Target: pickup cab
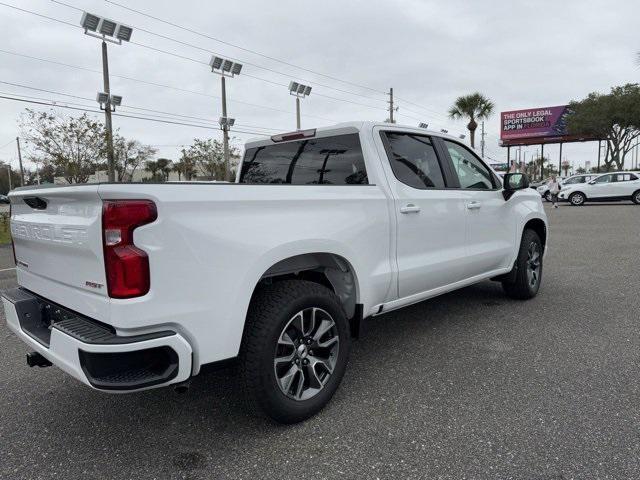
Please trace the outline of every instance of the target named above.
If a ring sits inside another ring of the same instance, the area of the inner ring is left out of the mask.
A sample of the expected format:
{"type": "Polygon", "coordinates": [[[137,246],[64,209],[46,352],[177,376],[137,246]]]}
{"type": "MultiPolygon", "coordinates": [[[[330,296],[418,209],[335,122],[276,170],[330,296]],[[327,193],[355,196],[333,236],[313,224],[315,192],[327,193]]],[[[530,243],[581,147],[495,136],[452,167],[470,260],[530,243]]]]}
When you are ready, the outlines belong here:
{"type": "Polygon", "coordinates": [[[455,138],[430,131],[386,123],[353,122],[301,131],[248,141],[235,183],[94,184],[17,189],[10,194],[12,234],[19,287],[2,293],[8,327],[33,351],[26,357],[31,366],[57,366],[90,387],[107,392],[130,392],[170,385],[183,390],[205,365],[236,359],[250,403],[281,423],[299,422],[318,412],[333,396],[346,369],[351,344],[364,320],[489,278],[501,282],[508,296],[525,300],[537,294],[542,278],[542,262],[547,243],[547,221],[538,192],[529,188],[525,174],[506,174],[503,181],[477,154],[455,138]]]}

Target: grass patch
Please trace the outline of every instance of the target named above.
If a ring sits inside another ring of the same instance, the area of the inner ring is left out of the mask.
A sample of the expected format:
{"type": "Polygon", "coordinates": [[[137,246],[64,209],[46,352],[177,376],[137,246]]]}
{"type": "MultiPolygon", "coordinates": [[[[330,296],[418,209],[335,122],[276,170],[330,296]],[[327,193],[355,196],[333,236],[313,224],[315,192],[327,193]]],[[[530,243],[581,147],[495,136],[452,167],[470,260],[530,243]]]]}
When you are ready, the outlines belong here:
{"type": "Polygon", "coordinates": [[[6,213],[0,213],[0,245],[3,245],[11,243],[11,240],[9,224],[9,214],[5,212],[6,213]]]}

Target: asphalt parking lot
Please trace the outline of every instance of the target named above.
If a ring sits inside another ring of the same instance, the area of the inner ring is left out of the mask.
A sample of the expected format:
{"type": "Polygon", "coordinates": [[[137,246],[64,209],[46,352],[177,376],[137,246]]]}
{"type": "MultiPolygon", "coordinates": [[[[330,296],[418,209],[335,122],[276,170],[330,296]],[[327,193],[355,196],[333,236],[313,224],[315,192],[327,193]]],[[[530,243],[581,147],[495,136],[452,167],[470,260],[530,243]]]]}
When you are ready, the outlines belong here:
{"type": "MultiPolygon", "coordinates": [[[[550,249],[546,258],[540,295],[527,303],[504,298],[499,284],[487,282],[371,320],[363,339],[355,343],[344,382],[328,408],[306,423],[285,427],[245,414],[233,368],[196,377],[188,393],[179,395],[168,389],[125,395],[95,393],[55,368],[29,369],[24,362],[25,348],[1,321],[0,332],[0,479],[100,478],[135,479],[278,479],[375,478],[472,479],[627,479],[640,477],[640,269],[640,208],[629,203],[548,209],[551,226],[550,249]]],[[[14,271],[0,271],[0,289],[16,285],[14,271]]],[[[0,247],[0,269],[11,267],[11,250],[0,247]]]]}

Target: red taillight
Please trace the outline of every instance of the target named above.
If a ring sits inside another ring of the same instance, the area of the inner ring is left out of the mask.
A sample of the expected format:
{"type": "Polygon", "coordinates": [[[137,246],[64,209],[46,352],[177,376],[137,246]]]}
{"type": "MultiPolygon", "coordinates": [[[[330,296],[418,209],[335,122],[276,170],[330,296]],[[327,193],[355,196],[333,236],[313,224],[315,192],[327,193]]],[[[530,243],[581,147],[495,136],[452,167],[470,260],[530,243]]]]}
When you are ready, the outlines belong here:
{"type": "Polygon", "coordinates": [[[108,293],[111,298],[129,298],[141,296],[147,293],[150,287],[150,276],[148,256],[144,251],[134,245],[133,238],[133,231],[138,227],[153,222],[157,217],[156,205],[150,200],[104,200],[103,205],[103,212],[102,219],[104,256],[108,293]]]}
{"type": "Polygon", "coordinates": [[[11,232],[11,227],[12,209],[12,205],[10,202],[9,211],[9,220],[8,222],[9,226],[9,232],[11,240],[12,249],[14,261],[14,264],[17,268],[17,260],[15,250],[15,245],[12,233],[11,232]]]}

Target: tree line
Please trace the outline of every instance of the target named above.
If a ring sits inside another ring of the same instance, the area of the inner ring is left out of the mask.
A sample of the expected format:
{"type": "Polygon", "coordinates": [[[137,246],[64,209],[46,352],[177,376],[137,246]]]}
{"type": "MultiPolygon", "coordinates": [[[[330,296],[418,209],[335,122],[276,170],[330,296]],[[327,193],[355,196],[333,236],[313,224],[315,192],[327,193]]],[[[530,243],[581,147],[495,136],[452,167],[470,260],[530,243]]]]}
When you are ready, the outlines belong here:
{"type": "MultiPolygon", "coordinates": [[[[571,101],[566,121],[568,134],[604,142],[606,146],[605,153],[602,159],[602,167],[598,166],[591,170],[605,171],[624,170],[626,157],[640,142],[640,84],[626,84],[611,88],[609,93],[592,92],[583,99],[571,101]]],[[[453,119],[466,119],[471,148],[475,148],[475,132],[478,126],[478,120],[485,120],[493,113],[494,103],[479,92],[458,97],[449,111],[449,117],[453,119]]],[[[538,157],[529,161],[525,167],[527,173],[535,175],[544,166],[545,172],[558,173],[553,165],[545,165],[547,158],[538,157]]],[[[578,173],[586,172],[584,168],[579,168],[578,173]]],[[[564,170],[567,175],[568,165],[564,170]]]]}
{"type": "MultiPolygon", "coordinates": [[[[42,111],[27,109],[19,121],[21,136],[25,144],[24,158],[34,163],[37,167],[26,172],[26,183],[53,183],[55,177],[63,177],[67,183],[87,183],[93,174],[107,169],[106,132],[104,124],[86,114],[79,116],[61,115],[54,110],[42,111]]],[[[172,172],[176,173],[179,180],[192,180],[197,179],[224,180],[225,165],[222,142],[212,139],[194,138],[192,144],[182,149],[177,160],[162,158],[154,159],[158,149],[134,139],[125,138],[117,130],[113,136],[115,168],[118,182],[130,182],[134,180],[137,172],[145,171],[140,180],[151,182],[168,181],[172,172]]],[[[232,164],[237,163],[239,152],[238,147],[230,146],[232,164]]]]}

